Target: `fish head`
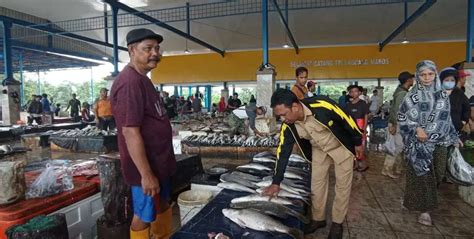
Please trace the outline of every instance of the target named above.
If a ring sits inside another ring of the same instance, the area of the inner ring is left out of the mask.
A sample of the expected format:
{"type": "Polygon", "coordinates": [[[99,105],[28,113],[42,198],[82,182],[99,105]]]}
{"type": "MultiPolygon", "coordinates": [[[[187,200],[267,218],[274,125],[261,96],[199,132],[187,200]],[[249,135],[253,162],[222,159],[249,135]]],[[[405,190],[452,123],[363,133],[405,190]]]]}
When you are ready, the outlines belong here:
{"type": "Polygon", "coordinates": [[[222,209],[222,212],[225,217],[230,218],[235,218],[237,215],[239,211],[234,209],[224,208],[226,209],[222,209]]]}

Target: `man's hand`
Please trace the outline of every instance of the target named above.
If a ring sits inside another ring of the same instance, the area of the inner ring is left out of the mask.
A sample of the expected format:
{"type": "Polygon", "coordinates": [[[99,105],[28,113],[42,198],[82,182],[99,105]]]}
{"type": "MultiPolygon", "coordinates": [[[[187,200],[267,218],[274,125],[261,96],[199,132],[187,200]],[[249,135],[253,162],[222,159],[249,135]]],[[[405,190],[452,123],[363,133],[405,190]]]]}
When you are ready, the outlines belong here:
{"type": "Polygon", "coordinates": [[[395,135],[397,131],[397,128],[394,126],[389,126],[389,132],[391,135],[395,135]]]}
{"type": "Polygon", "coordinates": [[[364,149],[363,145],[358,145],[360,146],[355,146],[356,159],[357,158],[362,158],[364,154],[364,149]]]}
{"type": "Polygon", "coordinates": [[[280,190],[280,186],[276,184],[272,184],[264,189],[262,193],[263,196],[269,196],[270,198],[270,199],[274,197],[278,196],[278,194],[280,190]]]}
{"type": "Polygon", "coordinates": [[[145,195],[153,197],[154,196],[160,193],[160,187],[158,179],[152,174],[149,174],[147,175],[142,176],[141,183],[142,188],[145,195]]]}
{"type": "Polygon", "coordinates": [[[424,142],[426,141],[428,137],[424,130],[422,128],[418,127],[416,130],[416,136],[420,142],[424,142]]]}

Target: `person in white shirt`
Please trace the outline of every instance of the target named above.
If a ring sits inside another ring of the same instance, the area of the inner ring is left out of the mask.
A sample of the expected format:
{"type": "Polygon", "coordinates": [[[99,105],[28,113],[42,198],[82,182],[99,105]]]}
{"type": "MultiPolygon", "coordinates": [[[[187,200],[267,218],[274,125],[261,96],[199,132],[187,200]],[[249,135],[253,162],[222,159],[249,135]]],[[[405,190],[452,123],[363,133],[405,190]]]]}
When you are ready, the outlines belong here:
{"type": "Polygon", "coordinates": [[[376,114],[379,108],[379,102],[378,91],[374,89],[372,97],[370,99],[370,105],[369,110],[372,114],[376,114]]]}

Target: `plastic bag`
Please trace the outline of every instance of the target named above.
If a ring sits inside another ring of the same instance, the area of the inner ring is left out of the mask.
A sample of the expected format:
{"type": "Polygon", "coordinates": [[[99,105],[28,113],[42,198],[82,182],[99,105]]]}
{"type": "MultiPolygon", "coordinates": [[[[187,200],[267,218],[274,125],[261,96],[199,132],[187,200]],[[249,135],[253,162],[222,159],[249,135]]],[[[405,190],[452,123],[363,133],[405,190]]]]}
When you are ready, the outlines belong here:
{"type": "Polygon", "coordinates": [[[464,186],[470,186],[474,185],[474,170],[472,166],[465,161],[459,150],[456,146],[452,151],[448,159],[448,166],[447,168],[449,179],[457,184],[464,186]]]}
{"type": "Polygon", "coordinates": [[[50,196],[58,194],[64,191],[70,190],[74,188],[73,180],[72,179],[72,175],[67,163],[66,163],[59,170],[55,170],[55,167],[48,163],[45,169],[35,180],[29,187],[26,196],[27,199],[34,198],[38,198],[50,196]]]}
{"type": "Polygon", "coordinates": [[[386,140],[383,146],[384,150],[384,152],[390,155],[395,156],[396,156],[397,152],[396,147],[395,137],[392,134],[388,133],[387,134],[386,140]]]}

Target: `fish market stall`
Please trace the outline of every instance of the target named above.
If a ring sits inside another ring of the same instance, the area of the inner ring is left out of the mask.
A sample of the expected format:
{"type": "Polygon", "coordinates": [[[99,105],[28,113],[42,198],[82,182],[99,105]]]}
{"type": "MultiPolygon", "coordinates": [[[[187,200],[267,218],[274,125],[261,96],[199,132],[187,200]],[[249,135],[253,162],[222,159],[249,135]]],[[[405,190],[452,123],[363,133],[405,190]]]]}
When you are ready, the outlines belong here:
{"type": "Polygon", "coordinates": [[[64,123],[48,125],[30,125],[32,126],[24,125],[4,126],[0,126],[0,142],[9,141],[17,138],[25,134],[29,134],[42,133],[48,131],[71,129],[79,128],[80,129],[84,128],[89,125],[93,124],[95,123],[87,123],[87,124],[80,122],[75,123],[64,123]]]}
{"type": "Polygon", "coordinates": [[[118,151],[118,145],[117,141],[116,130],[110,131],[106,131],[100,130],[94,126],[88,126],[82,129],[76,129],[53,131],[47,131],[42,135],[49,135],[49,140],[51,143],[51,150],[56,151],[64,151],[64,150],[73,152],[94,153],[105,153],[114,151],[118,151]]]}
{"type": "Polygon", "coordinates": [[[310,201],[310,175],[309,166],[304,159],[297,155],[292,155],[285,174],[285,178],[281,184],[281,190],[277,198],[270,199],[260,195],[263,188],[270,185],[272,181],[273,169],[276,159],[275,155],[269,152],[264,152],[254,156],[251,163],[239,166],[234,171],[228,172],[222,169],[220,177],[215,169],[216,174],[202,177],[195,177],[192,186],[192,190],[202,190],[202,186],[219,190],[216,196],[193,217],[182,226],[172,237],[173,239],[206,238],[210,235],[222,234],[230,238],[240,238],[244,237],[255,238],[303,238],[304,224],[310,222],[306,212],[310,201]]]}
{"type": "Polygon", "coordinates": [[[257,153],[268,151],[275,151],[278,143],[278,135],[262,136],[248,136],[242,135],[230,137],[229,135],[221,133],[213,133],[209,134],[195,134],[185,137],[182,141],[183,152],[190,153],[199,154],[205,157],[222,157],[223,153],[227,158],[236,159],[246,159],[257,153]]]}

